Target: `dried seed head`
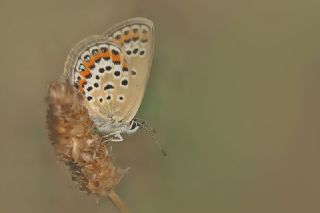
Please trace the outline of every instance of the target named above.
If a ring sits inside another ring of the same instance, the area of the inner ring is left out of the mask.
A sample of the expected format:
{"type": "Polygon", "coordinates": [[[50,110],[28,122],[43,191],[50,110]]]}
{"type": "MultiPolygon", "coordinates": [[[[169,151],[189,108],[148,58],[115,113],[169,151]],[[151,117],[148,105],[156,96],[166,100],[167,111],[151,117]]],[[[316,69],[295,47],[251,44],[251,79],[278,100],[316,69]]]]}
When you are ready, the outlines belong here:
{"type": "Polygon", "coordinates": [[[111,156],[108,153],[108,144],[104,142],[102,137],[94,130],[93,123],[89,116],[87,110],[82,104],[82,97],[77,94],[69,84],[58,82],[54,82],[49,85],[49,92],[47,100],[49,107],[47,117],[48,128],[50,137],[56,153],[59,159],[69,166],[71,173],[72,180],[76,181],[80,185],[80,189],[90,194],[94,194],[98,196],[105,196],[120,180],[125,170],[118,168],[113,165],[111,156]]]}

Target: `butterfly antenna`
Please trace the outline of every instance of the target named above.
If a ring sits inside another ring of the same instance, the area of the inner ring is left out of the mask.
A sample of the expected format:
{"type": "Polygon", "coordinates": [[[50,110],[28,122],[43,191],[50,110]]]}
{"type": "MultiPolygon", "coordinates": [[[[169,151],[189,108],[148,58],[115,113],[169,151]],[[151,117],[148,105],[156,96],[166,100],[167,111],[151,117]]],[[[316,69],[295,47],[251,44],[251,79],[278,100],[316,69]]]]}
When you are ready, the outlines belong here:
{"type": "Polygon", "coordinates": [[[135,119],[138,124],[149,133],[149,134],[152,138],[153,140],[158,146],[162,154],[166,159],[168,156],[167,152],[164,150],[160,142],[157,137],[156,137],[154,128],[152,128],[152,126],[146,121],[141,119],[137,119],[137,118],[135,119]]]}

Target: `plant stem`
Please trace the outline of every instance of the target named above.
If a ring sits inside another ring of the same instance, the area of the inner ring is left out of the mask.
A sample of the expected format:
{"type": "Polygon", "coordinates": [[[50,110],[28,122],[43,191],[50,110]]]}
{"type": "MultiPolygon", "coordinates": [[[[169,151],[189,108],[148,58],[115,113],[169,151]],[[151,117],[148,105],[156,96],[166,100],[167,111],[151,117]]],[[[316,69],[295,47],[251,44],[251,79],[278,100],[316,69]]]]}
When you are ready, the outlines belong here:
{"type": "Polygon", "coordinates": [[[113,202],[114,205],[116,206],[120,213],[129,213],[129,211],[123,202],[120,198],[114,191],[115,190],[111,190],[108,194],[109,199],[113,202]]]}

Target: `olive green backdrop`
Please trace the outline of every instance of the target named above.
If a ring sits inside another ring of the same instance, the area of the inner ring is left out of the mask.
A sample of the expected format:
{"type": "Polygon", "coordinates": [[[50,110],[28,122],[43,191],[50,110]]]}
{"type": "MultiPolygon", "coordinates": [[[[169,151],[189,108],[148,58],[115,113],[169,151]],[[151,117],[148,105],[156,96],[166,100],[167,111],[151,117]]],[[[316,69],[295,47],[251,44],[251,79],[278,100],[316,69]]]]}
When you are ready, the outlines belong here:
{"type": "Polygon", "coordinates": [[[270,0],[266,1],[242,0],[194,0],[190,1],[154,0],[143,0],[43,1],[39,0],[21,1],[0,0],[0,6],[0,104],[0,212],[7,213],[54,213],[58,212],[93,213],[116,212],[111,203],[103,198],[97,205],[96,198],[79,192],[77,186],[72,182],[66,167],[57,161],[48,138],[45,124],[47,83],[58,78],[63,71],[63,64],[69,50],[80,40],[92,34],[100,34],[113,24],[131,17],[142,16],[153,19],[156,29],[156,46],[150,81],[138,116],[147,120],[157,129],[157,135],[170,155],[167,160],[163,159],[149,135],[142,131],[135,135],[126,137],[125,142],[113,145],[113,155],[117,164],[123,168],[132,167],[116,189],[133,213],[195,213],[199,212],[238,213],[320,213],[320,130],[320,96],[320,0],[270,0]]]}

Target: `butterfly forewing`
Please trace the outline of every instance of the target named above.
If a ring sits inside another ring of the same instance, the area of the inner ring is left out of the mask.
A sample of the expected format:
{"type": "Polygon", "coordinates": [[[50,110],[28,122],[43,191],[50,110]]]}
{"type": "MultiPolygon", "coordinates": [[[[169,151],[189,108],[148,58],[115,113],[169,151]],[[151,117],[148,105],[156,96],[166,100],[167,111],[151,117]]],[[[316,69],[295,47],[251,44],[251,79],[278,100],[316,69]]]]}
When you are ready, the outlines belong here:
{"type": "Polygon", "coordinates": [[[128,71],[132,79],[128,86],[130,88],[124,93],[128,101],[127,104],[121,105],[120,116],[123,117],[123,122],[126,123],[132,120],[136,113],[140,105],[143,98],[149,75],[152,61],[154,44],[154,33],[153,24],[150,20],[143,18],[133,18],[125,21],[115,26],[103,34],[108,38],[108,40],[118,45],[122,48],[130,68],[128,71]]]}

